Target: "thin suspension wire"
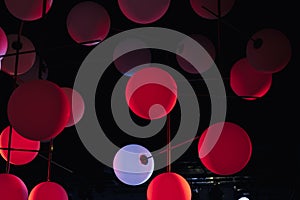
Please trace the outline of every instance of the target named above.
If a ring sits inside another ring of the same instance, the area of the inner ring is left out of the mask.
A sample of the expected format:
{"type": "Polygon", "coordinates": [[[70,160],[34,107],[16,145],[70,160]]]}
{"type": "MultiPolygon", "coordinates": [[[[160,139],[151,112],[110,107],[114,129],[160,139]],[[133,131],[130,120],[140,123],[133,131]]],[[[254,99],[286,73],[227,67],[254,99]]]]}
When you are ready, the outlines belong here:
{"type": "Polygon", "coordinates": [[[51,164],[52,160],[53,148],[53,139],[51,139],[49,143],[49,147],[48,158],[48,170],[47,177],[47,181],[50,181],[51,175],[51,164]]]}
{"type": "Polygon", "coordinates": [[[170,123],[170,114],[168,114],[167,117],[167,172],[171,172],[171,132],[170,128],[171,130],[170,123]]]}

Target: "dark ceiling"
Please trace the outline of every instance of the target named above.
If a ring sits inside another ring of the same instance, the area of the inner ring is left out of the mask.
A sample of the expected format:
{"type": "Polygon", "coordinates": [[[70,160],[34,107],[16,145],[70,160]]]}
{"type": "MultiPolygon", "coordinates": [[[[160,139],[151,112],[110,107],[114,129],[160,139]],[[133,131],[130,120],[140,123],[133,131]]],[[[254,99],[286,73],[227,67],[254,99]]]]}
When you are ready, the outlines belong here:
{"type": "MultiPolygon", "coordinates": [[[[298,115],[299,107],[297,103],[298,79],[296,70],[300,60],[297,55],[299,51],[299,32],[297,26],[297,7],[295,1],[283,1],[237,0],[233,8],[223,19],[227,23],[221,23],[221,40],[218,40],[218,25],[217,20],[208,20],[200,17],[192,9],[188,1],[172,1],[166,14],[158,21],[147,25],[143,25],[132,22],[124,16],[118,6],[117,1],[105,1],[95,0],[106,8],[111,18],[111,28],[107,38],[123,31],[139,27],[145,27],[149,26],[170,28],[186,34],[199,33],[207,36],[217,46],[220,41],[220,48],[217,54],[218,66],[226,87],[227,97],[227,121],[235,122],[244,128],[252,139],[253,151],[249,164],[236,176],[251,177],[256,181],[256,185],[262,184],[271,189],[269,195],[274,195],[276,190],[281,198],[272,199],[292,199],[290,192],[299,179],[300,148],[298,142],[298,115]],[[273,80],[271,88],[265,96],[254,101],[247,101],[235,95],[229,85],[229,73],[232,66],[237,60],[245,56],[246,44],[253,33],[264,28],[274,28],[283,32],[290,40],[292,47],[292,58],[285,69],[273,75],[273,80]],[[277,190],[280,186],[288,190],[277,190]]],[[[73,87],[76,73],[84,59],[93,48],[75,43],[68,34],[66,26],[66,18],[69,11],[74,5],[83,0],[65,0],[61,1],[54,1],[51,9],[44,19],[24,23],[22,33],[34,43],[37,52],[45,62],[48,69],[48,80],[52,81],[63,87],[73,87]]],[[[149,181],[140,187],[128,187],[119,182],[114,176],[112,170],[96,160],[85,148],[78,136],[74,126],[63,129],[62,133],[54,139],[52,174],[52,179],[62,184],[72,193],[79,186],[95,185],[98,192],[103,192],[105,187],[118,191],[117,187],[132,194],[131,198],[135,198],[133,193],[143,192],[149,181]]],[[[151,139],[139,139],[128,136],[120,131],[112,119],[110,111],[110,94],[115,82],[121,75],[111,68],[107,76],[101,83],[106,89],[98,94],[96,106],[98,111],[104,116],[102,124],[108,132],[108,137],[116,144],[120,146],[132,143],[138,143],[152,150],[162,145],[165,137],[161,134],[151,139]]],[[[47,160],[48,142],[42,143],[40,155],[32,162],[24,166],[11,166],[11,172],[23,178],[30,188],[39,182],[45,180],[47,175],[47,160]]],[[[195,141],[182,157],[172,164],[174,170],[188,177],[205,177],[214,175],[205,170],[197,156],[195,141]]],[[[9,124],[6,113],[6,107],[8,99],[13,89],[13,78],[0,71],[1,129],[5,128],[9,124]]],[[[14,34],[18,33],[20,21],[12,16],[7,10],[2,0],[0,6],[0,27],[8,34],[14,34]]],[[[197,89],[201,83],[197,81],[198,76],[185,74],[193,86],[197,89]]],[[[168,64],[162,52],[153,51],[157,62],[168,64]]],[[[204,118],[197,134],[199,136],[205,128],[208,119],[204,118]]],[[[175,109],[172,121],[173,125],[172,130],[176,129],[177,119],[175,109]]],[[[115,193],[105,199],[123,199],[115,193]]],[[[0,160],[0,170],[5,171],[5,160],[0,160]]],[[[175,61],[170,61],[174,68],[178,69],[175,61]]],[[[146,121],[137,121],[137,123],[146,123],[146,121]]],[[[209,98],[204,96],[199,95],[199,98],[209,98]]],[[[202,115],[209,117],[206,112],[202,115]]],[[[167,56],[173,56],[165,52],[167,56]]],[[[209,101],[205,99],[201,102],[209,101]]]]}

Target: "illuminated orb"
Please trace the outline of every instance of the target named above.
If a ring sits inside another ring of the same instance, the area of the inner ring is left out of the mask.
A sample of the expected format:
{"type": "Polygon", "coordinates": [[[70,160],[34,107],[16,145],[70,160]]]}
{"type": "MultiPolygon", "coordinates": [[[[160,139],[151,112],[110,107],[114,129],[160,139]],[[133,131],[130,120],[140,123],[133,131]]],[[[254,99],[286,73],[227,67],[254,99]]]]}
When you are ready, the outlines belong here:
{"type": "MultiPolygon", "coordinates": [[[[211,20],[219,18],[218,17],[218,0],[208,0],[210,1],[204,0],[190,0],[190,3],[192,8],[198,16],[211,20]]],[[[228,14],[230,10],[231,10],[235,3],[235,0],[223,0],[219,2],[221,3],[220,7],[220,13],[221,17],[223,17],[228,14]]]]}
{"type": "Polygon", "coordinates": [[[199,157],[204,166],[209,170],[214,173],[220,175],[231,175],[236,173],[242,170],[246,166],[250,159],[252,152],[252,146],[251,141],[248,135],[244,129],[237,125],[233,123],[229,122],[220,122],[212,125],[203,132],[200,138],[198,145],[198,151],[199,157]],[[220,134],[216,133],[220,130],[220,126],[222,128],[220,134]],[[209,147],[212,143],[214,144],[213,148],[209,147]],[[203,152],[208,151],[206,154],[205,152],[203,157],[203,152]],[[219,135],[216,137],[214,136],[219,135]]]}
{"type": "Polygon", "coordinates": [[[6,34],[2,28],[0,26],[0,62],[3,58],[3,55],[5,55],[7,51],[8,45],[8,40],[6,34]]]}
{"type": "MultiPolygon", "coordinates": [[[[9,12],[15,17],[23,21],[33,21],[39,19],[43,17],[43,13],[44,5],[43,6],[44,0],[21,0],[23,1],[17,0],[4,0],[6,6],[9,12]]],[[[52,6],[52,4],[53,0],[46,0],[46,10],[45,14],[47,14],[52,6]]]]}
{"type": "Polygon", "coordinates": [[[271,86],[272,82],[272,74],[266,73],[261,73],[263,72],[257,70],[251,66],[246,58],[242,58],[235,63],[234,64],[231,69],[230,74],[230,85],[233,91],[239,96],[247,100],[254,100],[258,98],[263,97],[269,90],[271,86]]]}
{"type": "Polygon", "coordinates": [[[80,93],[72,88],[64,87],[61,88],[65,93],[67,95],[71,110],[70,117],[66,125],[67,128],[76,124],[80,121],[83,116],[85,108],[84,100],[83,99],[80,93]]]}
{"type": "Polygon", "coordinates": [[[0,175],[0,189],[1,199],[6,200],[28,200],[28,190],[24,182],[18,177],[12,174],[7,173],[3,173],[1,174],[0,175]]]}
{"type": "Polygon", "coordinates": [[[191,55],[195,54],[195,53],[192,48],[186,48],[186,46],[190,46],[193,44],[189,44],[190,42],[187,38],[183,39],[179,44],[176,53],[176,58],[179,65],[182,69],[189,73],[194,74],[202,73],[206,71],[214,65],[213,60],[215,60],[216,54],[215,46],[214,45],[210,39],[203,35],[199,34],[193,34],[189,36],[198,42],[207,52],[210,55],[211,59],[202,60],[201,63],[201,69],[198,71],[193,67],[194,66],[184,59],[185,57],[189,57],[186,55],[191,55]]]}
{"type": "Polygon", "coordinates": [[[148,1],[150,0],[118,0],[118,4],[122,13],[130,20],[136,23],[143,24],[148,24],[157,21],[163,17],[167,11],[169,7],[171,0],[154,0],[148,1]]]}
{"type": "MultiPolygon", "coordinates": [[[[25,151],[11,150],[10,153],[10,163],[16,165],[23,165],[28,163],[32,161],[37,155],[40,148],[40,143],[39,141],[27,140],[29,139],[23,137],[19,134],[13,129],[12,130],[11,141],[11,145],[10,147],[15,149],[32,150],[38,150],[35,152],[25,151]]],[[[3,148],[8,148],[9,136],[10,131],[10,127],[8,125],[2,132],[0,136],[0,147],[3,148]]],[[[0,153],[3,158],[7,161],[8,159],[8,150],[6,150],[0,149],[0,153]]]]}
{"type": "MultiPolygon", "coordinates": [[[[19,52],[33,51],[36,49],[35,48],[32,42],[27,37],[23,36],[20,37],[20,43],[22,44],[18,44],[17,34],[12,34],[7,36],[8,40],[8,45],[7,54],[14,54],[17,52],[17,48],[19,48],[19,52]]],[[[32,52],[30,53],[19,54],[18,60],[18,64],[17,75],[23,74],[27,72],[32,67],[33,67],[36,57],[36,52],[32,52]]],[[[2,61],[2,65],[1,70],[11,75],[14,75],[15,71],[16,54],[12,56],[8,56],[3,58],[2,61]]]]}
{"type": "Polygon", "coordinates": [[[289,40],[281,31],[274,29],[262,29],[254,34],[251,38],[255,40],[253,43],[253,40],[249,40],[247,44],[246,52],[246,56],[250,64],[256,69],[263,72],[268,73],[273,73],[278,72],[284,69],[288,64],[291,58],[292,51],[291,48],[291,44],[289,40]]]}
{"type": "Polygon", "coordinates": [[[67,19],[67,29],[70,36],[74,41],[80,44],[87,46],[91,46],[95,45],[104,40],[107,36],[109,32],[110,28],[110,17],[107,11],[103,6],[96,2],[90,1],[84,1],[79,3],[78,3],[72,8],[68,14],[67,19]]]}
{"type": "Polygon", "coordinates": [[[148,67],[138,71],[131,76],[127,83],[126,88],[125,94],[127,103],[132,112],[138,116],[145,119],[157,119],[161,118],[165,116],[172,110],[176,103],[177,99],[177,85],[175,81],[171,75],[165,71],[159,68],[153,67],[148,67]]]}
{"type": "Polygon", "coordinates": [[[131,76],[138,70],[147,66],[146,64],[151,62],[151,53],[150,49],[148,49],[145,43],[140,40],[131,38],[120,42],[116,47],[114,50],[113,56],[114,64],[118,71],[127,76],[131,76]],[[133,49],[133,48],[137,49],[133,51],[129,51],[129,49],[133,49]],[[118,57],[116,56],[123,54],[122,56],[118,57]],[[143,67],[140,66],[143,65],[143,67]]]}
{"type": "Polygon", "coordinates": [[[47,80],[33,80],[22,84],[15,89],[9,98],[7,110],[8,118],[12,126],[19,134],[28,139],[42,141],[51,139],[57,136],[65,128],[70,116],[70,107],[68,98],[63,90],[56,84],[47,80]]]}
{"type": "Polygon", "coordinates": [[[48,68],[44,60],[42,59],[38,56],[36,56],[36,59],[32,67],[25,73],[18,76],[18,81],[17,79],[18,84],[21,84],[28,81],[32,80],[43,79],[43,80],[47,79],[48,75],[48,68]]]}
{"type": "Polygon", "coordinates": [[[147,191],[147,200],[164,200],[168,199],[177,200],[191,200],[192,196],[191,189],[189,183],[180,175],[176,173],[171,172],[168,172],[160,174],[153,179],[152,180],[148,186],[147,191]]]}
{"type": "Polygon", "coordinates": [[[55,182],[47,181],[49,182],[42,182],[35,186],[31,191],[29,195],[28,200],[68,200],[68,195],[65,189],[59,184],[55,182]]]}
{"type": "Polygon", "coordinates": [[[142,146],[135,144],[131,144],[125,146],[118,151],[115,156],[113,162],[113,166],[114,172],[118,179],[122,182],[128,185],[140,185],[146,182],[151,176],[153,172],[154,168],[154,161],[151,153],[147,149],[142,146]]]}

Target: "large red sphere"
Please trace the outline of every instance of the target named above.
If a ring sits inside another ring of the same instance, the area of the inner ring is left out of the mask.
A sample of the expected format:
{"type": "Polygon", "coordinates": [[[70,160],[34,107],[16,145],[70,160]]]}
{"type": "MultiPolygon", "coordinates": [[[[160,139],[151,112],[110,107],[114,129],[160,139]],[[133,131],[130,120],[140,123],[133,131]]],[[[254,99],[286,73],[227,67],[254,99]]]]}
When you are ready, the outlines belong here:
{"type": "Polygon", "coordinates": [[[84,1],[75,5],[70,11],[67,17],[67,29],[70,36],[74,41],[83,45],[90,46],[95,45],[104,40],[107,36],[109,32],[110,28],[110,17],[107,11],[103,6],[96,2],[90,1],[84,1]]]}
{"type": "Polygon", "coordinates": [[[241,171],[245,167],[249,161],[252,153],[252,146],[251,141],[248,135],[244,129],[234,123],[228,122],[219,122],[208,127],[202,134],[199,141],[198,145],[198,149],[199,157],[204,166],[209,170],[214,173],[220,175],[231,175],[241,171]]]}
{"type": "MultiPolygon", "coordinates": [[[[9,12],[15,17],[23,21],[31,21],[39,19],[43,16],[44,2],[44,0],[21,0],[23,1],[17,0],[4,0],[6,6],[9,12]]],[[[52,5],[53,0],[46,0],[46,8],[45,13],[46,15],[49,11],[52,5]]]]}
{"type": "MultiPolygon", "coordinates": [[[[18,35],[16,34],[12,34],[7,36],[8,41],[8,45],[7,54],[16,54],[17,50],[16,51],[16,46],[19,46],[19,52],[34,51],[35,49],[34,45],[33,44],[30,39],[24,36],[20,36],[20,44],[16,43],[18,42],[18,35]]],[[[32,52],[30,53],[19,54],[18,61],[17,75],[23,74],[30,70],[33,66],[36,58],[36,52],[32,52]]],[[[16,59],[16,55],[11,56],[3,57],[1,70],[11,75],[15,75],[16,59]]]]}
{"type": "Polygon", "coordinates": [[[8,47],[8,40],[6,34],[2,28],[0,26],[0,63],[3,58],[3,55],[5,55],[8,47]]]}
{"type": "Polygon", "coordinates": [[[280,31],[275,29],[267,28],[259,31],[255,33],[247,43],[246,56],[250,64],[256,69],[265,73],[273,73],[278,72],[282,70],[287,66],[290,61],[292,52],[291,44],[288,38],[280,31]],[[252,42],[254,38],[255,42],[252,42]]]}
{"type": "Polygon", "coordinates": [[[130,20],[136,23],[143,24],[147,24],[152,23],[158,20],[163,17],[163,16],[167,11],[169,7],[171,0],[122,0],[118,0],[118,3],[121,10],[124,15],[130,20]]]}
{"type": "Polygon", "coordinates": [[[220,17],[227,15],[234,5],[235,1],[236,0],[220,0],[222,1],[216,0],[190,0],[190,3],[192,8],[195,12],[198,15],[206,19],[217,19],[218,13],[219,12],[218,7],[219,6],[218,4],[220,1],[220,12],[221,16],[220,17]]]}
{"type": "Polygon", "coordinates": [[[132,75],[128,82],[126,86],[126,100],[128,104],[130,109],[138,116],[145,119],[158,119],[163,117],[167,115],[174,107],[176,103],[177,99],[177,85],[175,81],[171,75],[167,72],[159,68],[153,67],[148,67],[138,71],[132,75]]]}
{"type": "MultiPolygon", "coordinates": [[[[40,142],[38,141],[28,140],[30,139],[25,138],[19,134],[12,128],[11,143],[10,147],[14,149],[31,150],[36,150],[36,152],[32,151],[28,151],[10,150],[10,163],[14,164],[15,165],[23,165],[28,163],[32,161],[37,155],[40,148],[40,142]]],[[[7,126],[2,132],[0,136],[0,147],[3,148],[8,148],[9,137],[10,131],[10,126],[7,126]]],[[[0,149],[0,153],[3,158],[7,161],[8,159],[8,150],[6,150],[0,149]]]]}
{"type": "Polygon", "coordinates": [[[63,187],[57,183],[49,181],[47,182],[42,182],[35,186],[31,191],[29,195],[28,200],[68,200],[68,196],[67,193],[63,187]]]}
{"type": "Polygon", "coordinates": [[[64,87],[62,87],[62,89],[65,93],[67,95],[71,110],[70,117],[66,125],[67,128],[76,124],[80,121],[83,116],[85,108],[84,100],[83,99],[80,93],[72,88],[64,87]]]}
{"type": "Polygon", "coordinates": [[[232,66],[230,73],[230,85],[233,91],[239,96],[247,100],[254,100],[258,98],[263,97],[269,90],[271,86],[272,82],[272,74],[266,73],[261,73],[263,72],[257,70],[251,66],[246,58],[243,58],[239,60],[232,66]]]}
{"type": "Polygon", "coordinates": [[[186,179],[184,178],[180,175],[176,173],[171,172],[168,172],[160,174],[153,179],[148,186],[147,191],[147,200],[191,200],[192,195],[190,186],[186,179]]]}
{"type": "Polygon", "coordinates": [[[0,190],[1,200],[28,200],[28,191],[26,186],[24,182],[18,177],[12,174],[5,173],[1,173],[3,174],[0,174],[0,190]]]}
{"type": "Polygon", "coordinates": [[[65,128],[70,116],[70,107],[68,99],[63,90],[56,84],[47,80],[33,80],[22,84],[15,89],[11,95],[8,104],[7,112],[9,121],[13,127],[19,134],[28,139],[41,141],[51,139],[57,136],[65,128]]]}

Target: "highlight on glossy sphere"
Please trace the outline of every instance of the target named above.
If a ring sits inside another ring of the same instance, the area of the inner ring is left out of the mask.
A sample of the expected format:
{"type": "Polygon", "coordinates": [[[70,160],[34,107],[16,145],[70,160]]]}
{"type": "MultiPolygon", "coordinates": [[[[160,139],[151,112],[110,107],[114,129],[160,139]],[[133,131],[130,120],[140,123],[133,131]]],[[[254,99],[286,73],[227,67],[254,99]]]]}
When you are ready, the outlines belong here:
{"type": "Polygon", "coordinates": [[[37,185],[31,190],[29,195],[28,200],[68,200],[68,195],[65,189],[59,184],[55,182],[49,181],[45,182],[42,182],[37,185]]]}
{"type": "MultiPolygon", "coordinates": [[[[20,43],[18,43],[18,35],[16,34],[11,34],[7,36],[8,42],[8,47],[6,55],[7,54],[16,54],[18,48],[20,52],[35,51],[35,47],[31,41],[31,40],[24,36],[20,36],[20,43]]],[[[27,72],[32,67],[33,67],[36,57],[36,52],[33,52],[29,53],[19,54],[18,61],[17,75],[23,74],[27,72]]],[[[11,55],[13,56],[8,56],[3,58],[2,61],[2,65],[1,70],[11,75],[15,75],[15,69],[16,55],[11,55]]]]}
{"type": "Polygon", "coordinates": [[[41,0],[21,0],[23,1],[17,0],[4,0],[6,6],[9,12],[15,17],[23,21],[32,21],[37,20],[41,18],[46,14],[47,14],[52,6],[52,4],[53,0],[45,0],[47,1],[41,0]],[[46,3],[45,8],[45,12],[43,15],[44,8],[44,2],[46,3]]]}
{"type": "Polygon", "coordinates": [[[272,74],[268,73],[261,73],[263,72],[257,70],[251,66],[246,58],[242,58],[235,63],[234,64],[231,69],[230,74],[230,85],[235,94],[241,97],[246,100],[255,100],[255,99],[263,97],[269,90],[272,84],[272,74]]]}
{"type": "Polygon", "coordinates": [[[8,40],[6,34],[2,28],[0,26],[0,63],[1,61],[2,60],[4,55],[6,54],[8,46],[8,40]]]}
{"type": "Polygon", "coordinates": [[[197,74],[202,73],[206,71],[213,66],[213,60],[215,60],[216,54],[216,50],[214,45],[210,39],[205,36],[201,34],[191,34],[190,37],[198,42],[207,52],[210,56],[212,60],[208,59],[203,59],[201,62],[201,70],[199,71],[194,68],[193,65],[184,59],[188,55],[192,55],[196,53],[197,52],[194,52],[192,48],[186,48],[186,46],[191,46],[190,42],[191,41],[186,39],[188,38],[183,39],[178,45],[176,57],[178,63],[181,68],[187,72],[193,74],[197,74]]]}
{"type": "Polygon", "coordinates": [[[146,182],[151,176],[153,172],[154,168],[154,161],[151,152],[143,146],[136,144],[130,144],[121,148],[116,154],[113,161],[113,166],[114,172],[117,178],[122,182],[128,185],[137,186],[135,185],[140,185],[146,182]]]}
{"type": "Polygon", "coordinates": [[[118,0],[118,4],[122,13],[130,20],[136,23],[143,24],[149,24],[157,21],[163,17],[167,11],[169,7],[171,0],[150,0],[152,1],[146,0],[118,0]]]}
{"type": "Polygon", "coordinates": [[[34,63],[32,67],[25,73],[18,76],[17,84],[21,84],[28,81],[40,79],[44,80],[48,78],[48,68],[44,60],[38,56],[37,55],[34,63]]]}
{"type": "Polygon", "coordinates": [[[128,39],[122,41],[118,44],[114,50],[113,57],[115,67],[117,68],[119,72],[125,75],[130,77],[131,76],[137,71],[147,66],[146,64],[151,62],[151,53],[150,49],[147,48],[146,44],[142,41],[138,39],[132,38],[126,38],[128,39]],[[128,49],[132,49],[134,48],[137,50],[132,51],[128,51],[128,49]],[[118,57],[117,56],[122,54],[122,56],[118,57]]]}
{"type": "Polygon", "coordinates": [[[292,52],[291,48],[291,44],[288,38],[281,31],[274,29],[270,28],[266,28],[256,32],[251,38],[252,39],[248,41],[246,51],[246,56],[250,64],[257,70],[267,73],[274,73],[278,72],[282,70],[287,66],[290,61],[292,52]]]}
{"type": "Polygon", "coordinates": [[[12,126],[19,134],[28,139],[42,141],[50,140],[60,134],[65,127],[70,117],[70,107],[68,98],[63,90],[56,84],[47,80],[33,80],[22,84],[14,90],[9,99],[7,109],[8,118],[12,126]]]}
{"type": "Polygon", "coordinates": [[[164,200],[168,199],[177,200],[191,200],[192,196],[191,189],[189,184],[186,180],[185,178],[178,174],[173,172],[168,172],[160,174],[153,179],[151,181],[147,189],[147,200],[164,200]]]}
{"type": "Polygon", "coordinates": [[[70,105],[70,109],[71,111],[69,119],[66,125],[67,128],[76,124],[80,121],[83,116],[85,108],[85,106],[84,101],[80,93],[72,88],[64,87],[60,88],[64,91],[68,98],[69,103],[70,105]]]}
{"type": "MultiPolygon", "coordinates": [[[[37,154],[40,149],[40,142],[38,141],[28,140],[30,139],[25,138],[19,134],[12,128],[11,143],[10,148],[14,148],[10,150],[10,158],[9,162],[12,164],[17,165],[23,165],[29,163],[36,158],[37,154]],[[34,150],[32,151],[22,151],[23,150],[34,150]],[[18,150],[19,148],[21,151],[18,150]]],[[[9,141],[10,127],[11,126],[7,126],[2,132],[0,136],[0,148],[8,148],[9,141]]],[[[3,158],[7,161],[8,161],[8,150],[0,149],[0,153],[3,158]]]]}
{"type": "Polygon", "coordinates": [[[97,2],[91,1],[84,1],[78,3],[73,7],[71,9],[68,14],[67,19],[67,29],[70,36],[74,41],[80,44],[87,46],[93,46],[99,43],[104,40],[107,36],[110,30],[110,26],[111,22],[109,14],[105,8],[97,2]]]}
{"type": "Polygon", "coordinates": [[[248,163],[251,157],[252,151],[252,144],[250,139],[247,133],[243,128],[236,124],[231,122],[219,122],[212,125],[205,130],[202,134],[199,140],[198,145],[198,154],[201,161],[206,168],[212,172],[219,175],[232,175],[241,171],[248,163]],[[222,131],[219,133],[220,129],[222,131]]]}
{"type": "Polygon", "coordinates": [[[211,20],[218,19],[218,17],[217,17],[219,12],[218,7],[219,6],[218,3],[219,2],[221,3],[220,8],[220,17],[223,17],[229,13],[233,7],[235,3],[235,0],[220,0],[222,1],[214,0],[208,0],[210,1],[204,0],[190,0],[190,3],[192,8],[196,14],[203,18],[211,20]]]}
{"type": "Polygon", "coordinates": [[[176,103],[177,99],[177,85],[175,81],[171,75],[166,71],[156,67],[148,67],[138,71],[131,76],[127,83],[126,88],[125,94],[127,103],[130,109],[138,116],[145,119],[158,119],[163,117],[167,115],[174,107],[176,103]]]}
{"type": "Polygon", "coordinates": [[[6,200],[28,200],[28,190],[25,184],[20,178],[13,174],[5,173],[1,173],[0,176],[0,189],[1,199],[6,200]]]}

